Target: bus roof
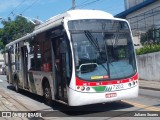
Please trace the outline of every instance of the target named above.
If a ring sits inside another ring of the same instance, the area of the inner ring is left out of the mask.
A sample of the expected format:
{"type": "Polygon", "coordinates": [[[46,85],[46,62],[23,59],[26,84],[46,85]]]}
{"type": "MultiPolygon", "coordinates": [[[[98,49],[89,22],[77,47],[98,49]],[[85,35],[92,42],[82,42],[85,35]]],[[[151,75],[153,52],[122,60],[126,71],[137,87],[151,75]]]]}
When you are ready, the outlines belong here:
{"type": "MultiPolygon", "coordinates": [[[[77,19],[113,19],[113,16],[109,13],[103,11],[97,10],[72,10],[68,11],[64,12],[66,13],[61,14],[62,16],[70,20],[77,19]]],[[[56,19],[57,16],[53,17],[48,20],[56,19]]]]}
{"type": "Polygon", "coordinates": [[[55,16],[50,18],[51,19],[49,19],[43,24],[39,25],[36,29],[39,29],[58,20],[64,18],[62,19],[71,20],[86,19],[114,19],[114,17],[110,14],[106,12],[98,10],[69,10],[71,11],[66,11],[66,12],[55,16]]]}
{"type": "Polygon", "coordinates": [[[123,19],[115,18],[110,14],[106,12],[98,10],[72,10],[68,11],[64,13],[57,15],[47,20],[47,21],[40,25],[36,27],[34,31],[32,33],[28,33],[28,34],[6,45],[6,48],[18,42],[28,39],[37,35],[38,34],[50,29],[59,25],[62,24],[63,20],[65,19],[69,21],[69,20],[88,19],[108,19],[121,20],[126,21],[123,19]]]}

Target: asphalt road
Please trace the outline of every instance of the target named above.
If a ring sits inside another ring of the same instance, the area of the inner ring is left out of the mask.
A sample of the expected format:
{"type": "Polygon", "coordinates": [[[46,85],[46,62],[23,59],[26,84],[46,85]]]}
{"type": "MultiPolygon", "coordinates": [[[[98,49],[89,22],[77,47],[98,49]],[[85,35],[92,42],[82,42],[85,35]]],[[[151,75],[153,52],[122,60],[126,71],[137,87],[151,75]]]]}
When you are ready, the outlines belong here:
{"type": "MultiPolygon", "coordinates": [[[[160,91],[148,90],[144,89],[140,89],[139,96],[139,97],[132,99],[124,100],[116,102],[111,103],[99,104],[89,105],[78,107],[70,107],[56,102],[55,101],[53,106],[51,107],[48,106],[43,103],[43,98],[39,96],[22,90],[19,94],[15,92],[13,87],[9,85],[6,81],[6,77],[4,76],[0,76],[0,111],[32,111],[41,112],[43,118],[39,117],[36,119],[41,119],[41,120],[45,119],[50,120],[54,118],[55,119],[62,119],[66,120],[67,119],[71,119],[75,120],[75,116],[77,120],[78,119],[86,119],[90,120],[97,119],[108,120],[106,119],[123,120],[131,120],[129,119],[137,120],[141,119],[148,120],[152,119],[159,120],[160,118],[160,91]],[[158,117],[152,117],[149,115],[152,115],[156,116],[158,113],[158,117]],[[148,117],[143,117],[146,115],[148,117]]],[[[20,118],[20,120],[23,119],[30,119],[32,120],[34,118],[20,118]]],[[[13,118],[11,118],[17,120],[17,117],[13,118]]],[[[5,118],[3,119],[7,119],[9,118],[5,118]]]]}

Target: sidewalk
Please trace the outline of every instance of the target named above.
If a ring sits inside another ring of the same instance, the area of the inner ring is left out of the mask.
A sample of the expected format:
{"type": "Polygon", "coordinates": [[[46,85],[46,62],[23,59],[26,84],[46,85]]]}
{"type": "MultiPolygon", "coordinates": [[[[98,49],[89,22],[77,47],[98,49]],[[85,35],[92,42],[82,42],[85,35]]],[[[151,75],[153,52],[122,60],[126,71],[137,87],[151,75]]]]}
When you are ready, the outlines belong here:
{"type": "Polygon", "coordinates": [[[139,80],[139,84],[140,88],[144,89],[148,89],[160,91],[160,81],[155,81],[143,80],[139,80]]]}

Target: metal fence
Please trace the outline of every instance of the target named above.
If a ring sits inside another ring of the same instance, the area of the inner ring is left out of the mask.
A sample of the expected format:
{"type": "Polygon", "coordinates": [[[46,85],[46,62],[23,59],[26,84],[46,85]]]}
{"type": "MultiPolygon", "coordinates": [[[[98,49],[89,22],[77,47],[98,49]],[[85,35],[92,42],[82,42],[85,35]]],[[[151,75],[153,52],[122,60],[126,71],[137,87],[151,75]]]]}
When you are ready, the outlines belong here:
{"type": "Polygon", "coordinates": [[[130,23],[133,34],[133,36],[140,36],[140,38],[144,37],[145,36],[148,41],[151,39],[154,41],[156,41],[160,42],[160,6],[155,8],[154,8],[136,16],[129,18],[126,19],[130,22],[128,23],[130,23]]]}

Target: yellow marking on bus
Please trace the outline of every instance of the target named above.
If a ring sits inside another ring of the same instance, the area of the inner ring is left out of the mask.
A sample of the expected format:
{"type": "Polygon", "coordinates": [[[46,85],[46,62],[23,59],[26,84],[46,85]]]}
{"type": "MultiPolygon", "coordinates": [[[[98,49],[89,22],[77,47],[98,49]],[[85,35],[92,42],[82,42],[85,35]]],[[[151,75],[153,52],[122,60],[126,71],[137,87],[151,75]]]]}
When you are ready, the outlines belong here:
{"type": "Polygon", "coordinates": [[[102,76],[92,76],[91,79],[102,79],[104,77],[102,76]]]}
{"type": "Polygon", "coordinates": [[[133,105],[133,106],[141,108],[152,111],[160,111],[160,108],[154,107],[152,107],[138,103],[126,101],[127,100],[123,100],[121,101],[132,105],[133,105]]]}

